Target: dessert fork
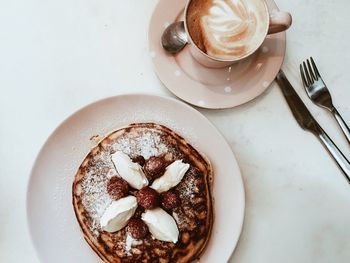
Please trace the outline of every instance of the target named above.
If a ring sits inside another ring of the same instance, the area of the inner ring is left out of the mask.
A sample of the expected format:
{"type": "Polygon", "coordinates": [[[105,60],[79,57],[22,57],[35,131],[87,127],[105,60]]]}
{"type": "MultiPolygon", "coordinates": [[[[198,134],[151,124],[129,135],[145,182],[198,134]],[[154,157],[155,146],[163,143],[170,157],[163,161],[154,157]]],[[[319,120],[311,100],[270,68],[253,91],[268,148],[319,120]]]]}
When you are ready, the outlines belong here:
{"type": "Polygon", "coordinates": [[[327,109],[332,113],[342,130],[349,143],[350,143],[350,130],[349,128],[337,110],[333,105],[331,95],[317,68],[315,63],[312,57],[310,57],[310,60],[308,59],[301,64],[300,65],[300,71],[303,84],[307,94],[312,101],[317,105],[327,109]]]}

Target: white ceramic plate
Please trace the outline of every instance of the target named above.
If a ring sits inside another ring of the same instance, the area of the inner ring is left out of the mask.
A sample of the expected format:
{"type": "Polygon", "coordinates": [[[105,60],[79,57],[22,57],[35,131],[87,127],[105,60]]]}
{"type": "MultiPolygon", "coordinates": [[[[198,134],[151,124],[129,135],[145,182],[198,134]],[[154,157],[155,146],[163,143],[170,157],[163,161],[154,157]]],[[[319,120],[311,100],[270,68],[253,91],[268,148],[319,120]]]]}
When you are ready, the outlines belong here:
{"type": "Polygon", "coordinates": [[[239,168],[234,155],[224,138],[208,120],[196,110],[185,104],[173,99],[149,95],[134,94],[112,97],[93,103],[78,111],[62,123],[49,138],[41,150],[35,162],[28,185],[27,202],[27,209],[28,223],[32,239],[38,255],[42,262],[75,262],[99,262],[100,260],[84,240],[74,213],[71,194],[73,177],[81,162],[96,142],[90,138],[95,135],[103,136],[116,129],[134,122],[154,122],[165,125],[177,132],[190,142],[196,149],[203,153],[211,160],[214,170],[214,181],[213,190],[215,219],[213,229],[213,233],[207,248],[201,258],[201,262],[223,262],[228,260],[236,245],[241,232],[243,222],[245,202],[244,197],[244,190],[239,168]]]}

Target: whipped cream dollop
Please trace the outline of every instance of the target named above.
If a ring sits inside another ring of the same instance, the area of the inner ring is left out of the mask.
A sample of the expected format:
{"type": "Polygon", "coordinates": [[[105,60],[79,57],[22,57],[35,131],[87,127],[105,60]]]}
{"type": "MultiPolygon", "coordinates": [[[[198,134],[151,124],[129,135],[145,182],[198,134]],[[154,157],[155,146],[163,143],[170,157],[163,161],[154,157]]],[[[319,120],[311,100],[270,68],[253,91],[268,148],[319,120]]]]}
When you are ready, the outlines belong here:
{"type": "Polygon", "coordinates": [[[203,35],[206,52],[209,55],[223,59],[230,59],[233,57],[238,57],[243,56],[259,45],[266,32],[264,25],[267,22],[259,17],[264,13],[265,6],[260,2],[255,0],[251,1],[243,0],[213,0],[211,5],[208,10],[206,15],[201,18],[201,27],[203,35]],[[257,10],[263,10],[260,12],[257,10]]]}
{"type": "Polygon", "coordinates": [[[157,239],[163,241],[176,243],[178,241],[179,231],[175,221],[172,216],[170,216],[167,212],[160,208],[156,208],[151,210],[146,210],[142,215],[142,219],[147,225],[151,234],[157,239]]]}
{"type": "Polygon", "coordinates": [[[129,185],[133,187],[134,188],[139,190],[148,185],[148,181],[143,171],[141,166],[137,163],[132,162],[132,161],[129,156],[120,151],[118,151],[111,155],[112,162],[114,163],[114,164],[117,171],[122,178],[129,183],[129,185]]]}
{"type": "Polygon", "coordinates": [[[134,214],[136,210],[137,206],[137,201],[136,197],[132,196],[127,196],[111,203],[107,208],[102,216],[100,220],[100,225],[102,229],[108,232],[115,232],[125,227],[129,220],[134,214]]]}
{"type": "Polygon", "coordinates": [[[166,168],[164,175],[154,181],[153,183],[150,187],[160,193],[167,191],[175,186],[179,183],[180,183],[185,174],[189,168],[190,166],[189,164],[185,163],[184,164],[182,160],[176,160],[166,168]]]}

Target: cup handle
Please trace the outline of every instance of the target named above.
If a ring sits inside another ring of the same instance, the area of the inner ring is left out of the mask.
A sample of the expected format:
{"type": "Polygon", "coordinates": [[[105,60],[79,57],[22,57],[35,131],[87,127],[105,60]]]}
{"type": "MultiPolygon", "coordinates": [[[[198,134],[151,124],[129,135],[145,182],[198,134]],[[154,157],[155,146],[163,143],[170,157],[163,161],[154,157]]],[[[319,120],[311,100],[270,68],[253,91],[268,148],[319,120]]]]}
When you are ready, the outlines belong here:
{"type": "Polygon", "coordinates": [[[292,22],[292,17],[290,13],[286,12],[279,11],[275,11],[270,14],[270,20],[268,34],[272,34],[281,32],[286,30],[291,26],[292,22]]]}

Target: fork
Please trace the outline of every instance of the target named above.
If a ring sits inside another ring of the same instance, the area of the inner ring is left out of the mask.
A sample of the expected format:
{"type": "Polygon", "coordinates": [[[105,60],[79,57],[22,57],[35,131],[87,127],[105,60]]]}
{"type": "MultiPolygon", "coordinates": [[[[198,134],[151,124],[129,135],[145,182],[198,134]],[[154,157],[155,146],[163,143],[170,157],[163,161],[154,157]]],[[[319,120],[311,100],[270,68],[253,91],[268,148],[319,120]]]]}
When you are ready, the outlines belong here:
{"type": "Polygon", "coordinates": [[[335,118],[342,130],[349,144],[350,142],[350,130],[349,128],[337,110],[333,105],[331,95],[317,68],[315,63],[312,56],[301,64],[300,65],[300,71],[303,84],[307,94],[312,101],[317,105],[321,107],[325,108],[331,112],[335,118]]]}

